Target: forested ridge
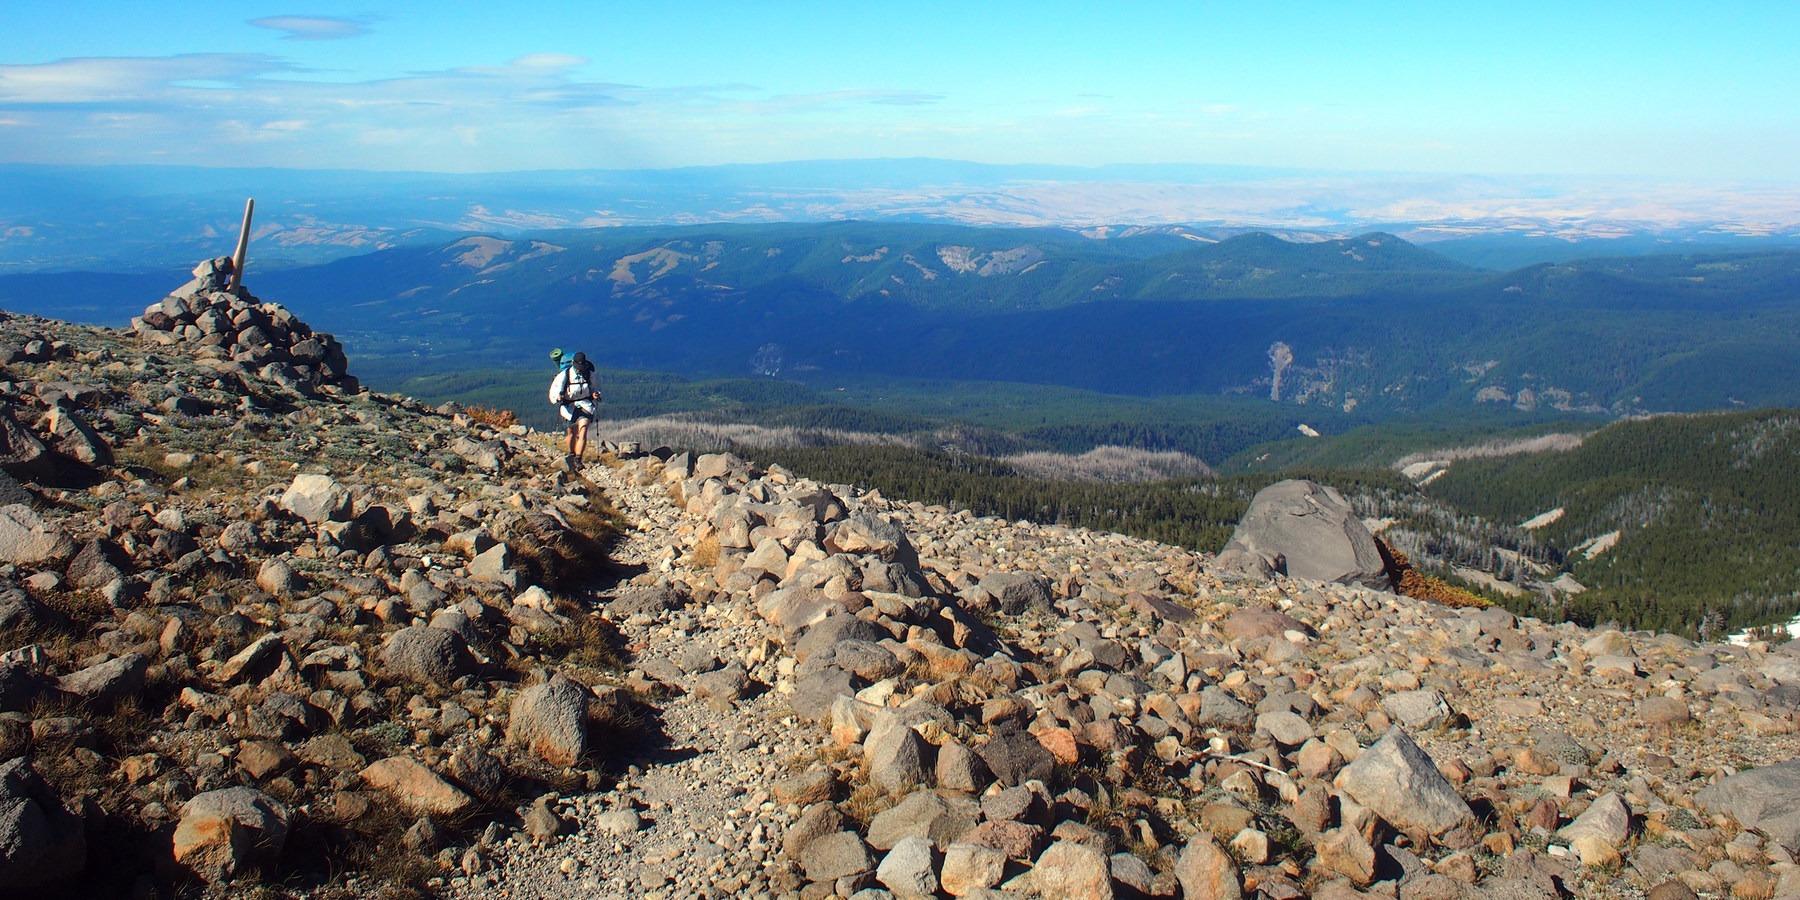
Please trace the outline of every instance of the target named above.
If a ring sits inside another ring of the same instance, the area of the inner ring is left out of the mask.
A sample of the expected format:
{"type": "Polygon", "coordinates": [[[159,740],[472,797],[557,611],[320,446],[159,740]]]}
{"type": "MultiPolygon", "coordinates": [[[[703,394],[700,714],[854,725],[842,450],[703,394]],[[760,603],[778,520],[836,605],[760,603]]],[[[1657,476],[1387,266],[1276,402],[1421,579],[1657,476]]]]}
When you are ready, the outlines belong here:
{"type": "Polygon", "coordinates": [[[1567,599],[1567,615],[1579,621],[1618,621],[1667,630],[1690,630],[1709,617],[1729,628],[1787,619],[1800,611],[1800,410],[1771,409],[1730,413],[1668,416],[1618,423],[1589,435],[1579,448],[1565,452],[1460,461],[1425,490],[1434,500],[1490,521],[1516,524],[1557,507],[1565,511],[1560,519],[1535,531],[1527,543],[1543,547],[1590,590],[1567,599]],[[1612,531],[1621,532],[1616,548],[1591,556],[1575,548],[1612,531]]]}

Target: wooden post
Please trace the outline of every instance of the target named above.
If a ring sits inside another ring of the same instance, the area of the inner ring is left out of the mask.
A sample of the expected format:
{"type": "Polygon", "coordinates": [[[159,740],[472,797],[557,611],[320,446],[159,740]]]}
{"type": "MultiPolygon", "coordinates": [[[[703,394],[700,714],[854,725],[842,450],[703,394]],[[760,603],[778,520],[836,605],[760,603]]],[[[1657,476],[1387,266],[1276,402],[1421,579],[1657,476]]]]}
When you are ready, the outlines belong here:
{"type": "Polygon", "coordinates": [[[240,233],[233,259],[233,267],[229,288],[234,291],[241,286],[246,259],[254,205],[254,198],[249,198],[246,202],[240,233]]]}

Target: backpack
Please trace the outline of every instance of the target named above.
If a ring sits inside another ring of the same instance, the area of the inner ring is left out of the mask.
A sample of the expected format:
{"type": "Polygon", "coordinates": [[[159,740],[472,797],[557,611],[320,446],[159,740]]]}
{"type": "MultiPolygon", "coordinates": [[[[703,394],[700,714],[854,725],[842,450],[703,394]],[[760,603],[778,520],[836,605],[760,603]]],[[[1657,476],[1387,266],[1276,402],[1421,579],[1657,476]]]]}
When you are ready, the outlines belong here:
{"type": "Polygon", "coordinates": [[[567,405],[574,401],[593,399],[589,395],[594,392],[591,376],[585,377],[574,371],[573,367],[565,367],[560,370],[551,383],[548,393],[549,402],[555,405],[567,405]],[[579,396],[571,397],[571,388],[580,385],[579,396]]]}

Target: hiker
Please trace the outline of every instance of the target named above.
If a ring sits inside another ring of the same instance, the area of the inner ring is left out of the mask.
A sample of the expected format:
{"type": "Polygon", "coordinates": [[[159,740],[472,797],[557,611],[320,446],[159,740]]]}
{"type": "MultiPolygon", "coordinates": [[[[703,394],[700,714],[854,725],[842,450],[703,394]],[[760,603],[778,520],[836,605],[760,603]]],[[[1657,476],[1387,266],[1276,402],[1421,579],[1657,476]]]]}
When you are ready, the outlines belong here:
{"type": "Polygon", "coordinates": [[[586,448],[589,427],[594,417],[601,395],[593,378],[594,366],[586,357],[584,352],[576,352],[566,368],[561,368],[549,388],[549,400],[558,405],[561,416],[568,421],[566,468],[572,471],[579,467],[586,448]]]}

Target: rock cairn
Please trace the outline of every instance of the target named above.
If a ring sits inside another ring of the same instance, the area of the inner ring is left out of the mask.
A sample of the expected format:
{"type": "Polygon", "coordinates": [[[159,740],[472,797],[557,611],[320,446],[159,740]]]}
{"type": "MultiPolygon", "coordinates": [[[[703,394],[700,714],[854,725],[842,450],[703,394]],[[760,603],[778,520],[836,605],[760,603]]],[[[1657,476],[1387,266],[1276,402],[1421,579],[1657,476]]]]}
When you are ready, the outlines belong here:
{"type": "Polygon", "coordinates": [[[232,257],[222,257],[201,262],[193,270],[193,279],[131,320],[131,328],[150,344],[180,347],[202,361],[214,363],[217,369],[249,374],[306,392],[322,387],[351,395],[360,389],[356,378],[349,374],[344,347],[329,333],[316,332],[280,304],[262,302],[241,286],[231,288],[232,257]]]}
{"type": "Polygon", "coordinates": [[[1456,897],[1769,897],[1798,895],[1800,648],[1695,644],[1674,636],[1547,624],[1499,610],[1453,610],[1366,587],[1225,567],[1207,555],[1109,534],[992,519],[822,483],[731,456],[655,451],[560,475],[551,437],[484,427],[457,412],[305,378],[297,364],[236,358],[259,344],[193,323],[124,333],[0,315],[0,592],[0,895],[237,895],[366,896],[401,885],[455,897],[1456,897]]]}

